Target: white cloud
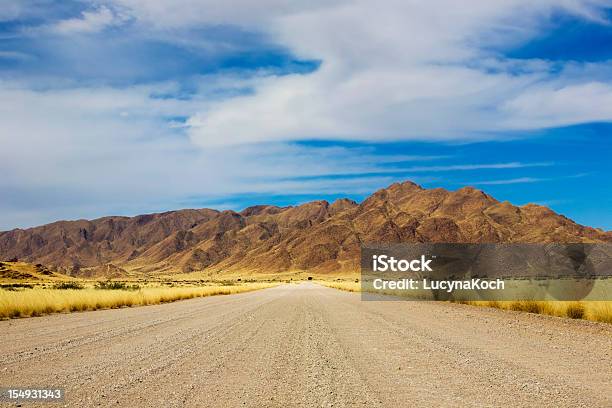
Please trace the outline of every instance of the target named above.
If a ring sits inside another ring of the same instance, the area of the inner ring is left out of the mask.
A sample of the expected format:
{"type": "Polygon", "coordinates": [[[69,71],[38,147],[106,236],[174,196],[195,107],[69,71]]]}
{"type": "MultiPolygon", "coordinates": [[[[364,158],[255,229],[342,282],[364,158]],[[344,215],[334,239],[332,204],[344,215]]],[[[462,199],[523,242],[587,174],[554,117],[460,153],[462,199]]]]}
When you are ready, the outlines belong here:
{"type": "Polygon", "coordinates": [[[602,8],[609,2],[588,0],[544,1],[515,0],[470,2],[470,6],[454,1],[346,1],[302,3],[271,0],[255,5],[246,1],[223,6],[211,1],[182,0],[170,7],[165,1],[115,0],[117,4],[131,11],[139,21],[165,28],[188,24],[226,24],[263,32],[301,58],[321,60],[320,70],[304,75],[274,76],[260,77],[253,85],[253,93],[222,100],[193,116],[188,123],[193,141],[203,146],[234,145],[253,142],[327,138],[370,141],[408,139],[474,139],[509,130],[541,128],[596,120],[612,120],[610,108],[602,108],[612,96],[607,84],[594,82],[590,87],[572,83],[574,78],[567,73],[561,75],[553,74],[545,60],[508,60],[484,50],[488,47],[518,44],[538,35],[554,12],[563,11],[600,23],[606,22],[602,8]],[[535,113],[548,95],[542,90],[547,88],[562,89],[569,86],[581,86],[579,110],[573,109],[577,103],[557,93],[550,93],[558,102],[548,107],[544,116],[535,113]]]}
{"type": "Polygon", "coordinates": [[[87,33],[95,33],[103,30],[109,27],[119,25],[125,22],[127,17],[105,6],[101,6],[93,11],[82,11],[80,18],[73,18],[60,21],[52,26],[51,29],[56,32],[62,34],[87,33]]]}
{"type": "Polygon", "coordinates": [[[598,82],[590,82],[586,83],[556,87],[549,85],[533,88],[504,103],[501,109],[509,115],[504,124],[509,128],[517,129],[546,127],[552,125],[569,125],[583,122],[606,121],[612,120],[612,84],[598,82]]]}

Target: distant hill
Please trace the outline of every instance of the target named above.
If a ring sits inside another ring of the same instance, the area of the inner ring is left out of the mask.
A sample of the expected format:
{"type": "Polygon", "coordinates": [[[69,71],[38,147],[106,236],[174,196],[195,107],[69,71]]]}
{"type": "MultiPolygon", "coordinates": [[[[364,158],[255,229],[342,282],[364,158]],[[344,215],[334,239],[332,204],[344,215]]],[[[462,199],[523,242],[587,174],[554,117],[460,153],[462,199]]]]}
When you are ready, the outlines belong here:
{"type": "Polygon", "coordinates": [[[525,242],[612,242],[612,233],[580,225],[542,206],[530,204],[519,207],[506,202],[500,202],[480,190],[465,187],[453,192],[441,188],[425,189],[411,182],[395,183],[376,192],[359,204],[345,198],[334,202],[316,201],[293,207],[279,207],[268,205],[252,206],[240,212],[205,209],[191,209],[128,217],[111,216],[93,220],[61,221],[29,229],[18,229],[0,233],[0,260],[13,258],[60,268],[64,271],[78,276],[133,273],[176,273],[198,271],[226,272],[230,271],[275,272],[306,270],[320,273],[357,271],[359,267],[359,248],[361,243],[388,242],[525,242]]]}
{"type": "Polygon", "coordinates": [[[0,280],[20,280],[35,281],[39,280],[43,281],[54,280],[63,280],[69,278],[41,264],[37,264],[35,265],[30,263],[18,261],[4,261],[0,263],[0,280]]]}

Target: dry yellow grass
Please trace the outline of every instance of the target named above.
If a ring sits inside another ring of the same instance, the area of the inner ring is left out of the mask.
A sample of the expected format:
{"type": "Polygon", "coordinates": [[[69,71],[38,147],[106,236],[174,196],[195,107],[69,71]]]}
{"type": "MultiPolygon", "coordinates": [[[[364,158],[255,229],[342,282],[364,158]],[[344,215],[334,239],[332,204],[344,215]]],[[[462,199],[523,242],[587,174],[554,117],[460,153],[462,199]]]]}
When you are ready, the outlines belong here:
{"type": "Polygon", "coordinates": [[[0,290],[0,318],[9,318],[38,316],[52,313],[82,311],[156,304],[198,297],[233,294],[272,287],[275,283],[249,283],[239,285],[171,288],[149,287],[133,291],[125,290],[99,290],[91,288],[76,290],[69,289],[65,290],[36,288],[16,291],[0,290]]]}
{"type": "Polygon", "coordinates": [[[328,287],[346,291],[353,292],[361,292],[361,287],[360,283],[356,282],[334,281],[316,281],[320,284],[328,287]]]}
{"type": "MultiPolygon", "coordinates": [[[[463,302],[457,302],[477,306],[482,306],[502,309],[549,315],[554,316],[588,320],[608,323],[612,323],[612,301],[496,301],[465,301],[463,302]]],[[[317,281],[322,285],[333,288],[353,292],[361,292],[361,287],[360,283],[340,281],[317,281]]]]}
{"type": "Polygon", "coordinates": [[[549,315],[553,316],[575,318],[608,323],[612,323],[612,302],[608,301],[493,301],[471,301],[469,302],[462,302],[470,305],[490,307],[507,310],[521,311],[525,312],[549,315]]]}

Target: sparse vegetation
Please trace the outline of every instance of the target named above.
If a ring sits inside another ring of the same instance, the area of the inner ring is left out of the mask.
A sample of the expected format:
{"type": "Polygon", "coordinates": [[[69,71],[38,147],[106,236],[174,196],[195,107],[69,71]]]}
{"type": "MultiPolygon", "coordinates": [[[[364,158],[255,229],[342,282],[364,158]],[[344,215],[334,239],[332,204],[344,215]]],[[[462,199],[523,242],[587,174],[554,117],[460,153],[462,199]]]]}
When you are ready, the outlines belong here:
{"type": "Polygon", "coordinates": [[[241,285],[181,287],[174,288],[156,287],[148,287],[135,290],[101,290],[93,288],[76,289],[45,289],[39,288],[27,289],[16,292],[12,291],[0,291],[0,318],[12,318],[36,316],[54,313],[83,311],[157,304],[198,297],[232,294],[268,288],[276,285],[272,283],[260,283],[246,284],[241,285]]]}
{"type": "Polygon", "coordinates": [[[66,281],[68,282],[63,282],[55,284],[52,289],[66,290],[70,289],[75,290],[83,289],[84,287],[83,285],[78,282],[74,281],[66,281]]]}
{"type": "Polygon", "coordinates": [[[5,290],[13,291],[23,289],[29,289],[33,288],[33,285],[29,284],[21,283],[16,283],[12,284],[4,284],[0,285],[1,288],[5,290]]]}
{"type": "Polygon", "coordinates": [[[117,281],[113,281],[107,280],[109,281],[99,281],[94,285],[95,289],[104,290],[130,290],[132,291],[141,289],[138,284],[129,285],[124,282],[117,281]]]}

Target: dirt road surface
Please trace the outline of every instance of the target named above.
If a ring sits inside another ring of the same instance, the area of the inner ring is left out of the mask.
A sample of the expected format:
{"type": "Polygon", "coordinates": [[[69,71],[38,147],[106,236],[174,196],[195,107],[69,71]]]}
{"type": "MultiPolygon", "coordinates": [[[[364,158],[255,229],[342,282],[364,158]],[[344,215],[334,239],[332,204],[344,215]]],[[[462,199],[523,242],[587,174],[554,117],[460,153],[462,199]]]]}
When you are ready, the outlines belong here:
{"type": "MultiPolygon", "coordinates": [[[[395,301],[375,302],[361,301],[360,295],[308,284],[282,286],[250,293],[196,299],[157,306],[57,315],[0,322],[0,386],[65,387],[65,406],[172,407],[291,407],[520,406],[612,407],[612,325],[443,303],[395,301]]],[[[50,408],[56,404],[39,404],[50,408]]],[[[36,405],[23,402],[23,407],[36,405]]]]}

